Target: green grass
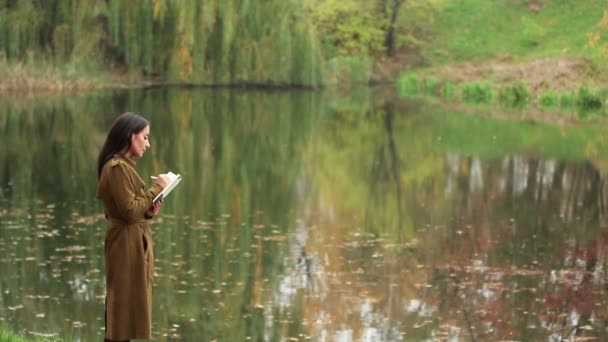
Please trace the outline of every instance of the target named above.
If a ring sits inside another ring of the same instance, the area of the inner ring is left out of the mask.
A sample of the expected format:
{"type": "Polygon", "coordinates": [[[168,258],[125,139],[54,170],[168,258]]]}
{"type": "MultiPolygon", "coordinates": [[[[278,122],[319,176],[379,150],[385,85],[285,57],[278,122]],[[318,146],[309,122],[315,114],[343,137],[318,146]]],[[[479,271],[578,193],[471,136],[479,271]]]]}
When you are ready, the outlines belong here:
{"type": "Polygon", "coordinates": [[[455,84],[450,82],[446,82],[442,84],[441,89],[441,96],[447,100],[451,100],[455,98],[456,96],[457,88],[455,84]]]}
{"type": "Polygon", "coordinates": [[[454,0],[445,2],[443,10],[438,14],[435,24],[436,37],[422,52],[432,65],[474,60],[487,60],[498,56],[529,57],[567,55],[582,55],[593,59],[597,54],[587,48],[587,33],[598,30],[596,25],[602,17],[603,12],[608,6],[604,0],[542,0],[544,7],[538,12],[531,11],[524,5],[528,2],[523,0],[489,1],[485,0],[454,0]]]}
{"type": "Polygon", "coordinates": [[[566,91],[560,92],[549,90],[536,95],[522,82],[515,82],[511,84],[501,85],[486,81],[478,81],[459,83],[443,82],[432,76],[422,76],[414,72],[410,72],[402,75],[398,78],[396,83],[399,94],[404,97],[427,96],[459,101],[471,104],[480,104],[501,105],[507,107],[522,109],[536,103],[538,107],[545,109],[558,109],[577,110],[581,113],[580,117],[586,117],[590,114],[607,116],[608,108],[608,91],[602,91],[585,87],[581,87],[575,92],[566,91]]]}
{"type": "Polygon", "coordinates": [[[522,107],[526,105],[530,100],[532,98],[532,94],[529,88],[522,82],[516,82],[513,84],[507,85],[502,87],[499,91],[499,99],[501,103],[509,106],[518,107],[522,107]]]}
{"type": "Polygon", "coordinates": [[[559,105],[563,108],[572,108],[576,103],[576,97],[573,93],[569,92],[565,92],[559,95],[559,105]]]}
{"type": "Polygon", "coordinates": [[[7,332],[1,328],[0,329],[0,342],[28,342],[32,341],[23,337],[23,336],[7,332]]]}
{"type": "Polygon", "coordinates": [[[400,94],[405,95],[413,95],[417,94],[420,90],[420,84],[421,82],[419,76],[415,73],[407,73],[400,76],[397,81],[397,88],[400,94]]]}
{"type": "Polygon", "coordinates": [[[462,97],[466,102],[479,103],[490,103],[495,96],[495,93],[491,85],[487,82],[469,82],[462,85],[462,97]]]}
{"type": "Polygon", "coordinates": [[[587,110],[596,110],[601,108],[603,103],[602,98],[599,91],[592,90],[585,88],[587,87],[583,87],[578,90],[577,103],[580,108],[587,110]]]}
{"type": "Polygon", "coordinates": [[[66,64],[59,67],[43,60],[38,60],[26,63],[20,62],[10,62],[0,59],[0,91],[12,91],[35,90],[50,91],[77,90],[96,89],[106,87],[111,84],[110,74],[83,63],[81,64],[66,64]]]}
{"type": "Polygon", "coordinates": [[[554,91],[546,91],[548,92],[541,93],[539,97],[539,105],[542,107],[547,108],[551,108],[558,107],[559,103],[559,98],[560,98],[558,93],[554,91]]]}
{"type": "Polygon", "coordinates": [[[529,0],[488,1],[484,0],[442,0],[432,24],[434,34],[422,50],[427,70],[412,70],[398,79],[399,91],[402,96],[434,94],[447,99],[461,101],[472,104],[486,104],[525,108],[531,105],[546,109],[566,109],[579,112],[581,117],[592,115],[608,116],[608,89],[605,85],[608,72],[603,66],[608,62],[608,29],[603,18],[604,12],[608,10],[608,3],[604,0],[548,0],[536,1],[542,5],[538,10],[529,9],[529,0]],[[553,90],[550,70],[536,75],[534,70],[521,81],[505,83],[499,78],[494,78],[492,72],[466,75],[463,82],[446,84],[450,76],[437,76],[433,71],[433,67],[463,62],[482,63],[496,61],[516,63],[543,57],[561,57],[577,58],[584,61],[576,71],[576,84],[565,80],[566,84],[557,85],[553,90]],[[439,91],[430,91],[428,78],[434,77],[430,83],[434,87],[439,87],[439,91]],[[535,85],[536,77],[545,82],[541,88],[535,85]]]}
{"type": "Polygon", "coordinates": [[[0,328],[0,342],[58,342],[62,339],[52,338],[39,337],[33,338],[29,338],[22,335],[10,332],[1,327],[0,328]]]}

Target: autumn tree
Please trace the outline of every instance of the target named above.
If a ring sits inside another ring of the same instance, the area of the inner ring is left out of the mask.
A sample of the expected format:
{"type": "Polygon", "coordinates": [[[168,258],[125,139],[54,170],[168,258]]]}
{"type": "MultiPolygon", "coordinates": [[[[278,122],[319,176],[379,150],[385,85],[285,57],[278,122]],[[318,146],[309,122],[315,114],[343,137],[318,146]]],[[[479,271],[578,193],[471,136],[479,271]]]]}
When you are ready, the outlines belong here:
{"type": "Polygon", "coordinates": [[[421,43],[432,22],[431,17],[438,7],[436,0],[305,0],[308,13],[321,36],[326,53],[330,55],[373,55],[380,56],[384,55],[393,56],[400,47],[416,47],[421,43]]]}

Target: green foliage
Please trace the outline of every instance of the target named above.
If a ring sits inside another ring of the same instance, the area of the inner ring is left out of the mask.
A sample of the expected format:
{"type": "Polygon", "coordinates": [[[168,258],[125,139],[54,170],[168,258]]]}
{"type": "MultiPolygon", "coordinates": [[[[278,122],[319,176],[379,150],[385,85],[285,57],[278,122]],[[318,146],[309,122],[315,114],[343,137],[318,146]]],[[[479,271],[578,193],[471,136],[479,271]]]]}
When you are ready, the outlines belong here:
{"type": "Polygon", "coordinates": [[[300,14],[303,10],[298,3],[280,0],[259,2],[234,0],[216,1],[173,1],[167,0],[99,1],[55,0],[41,1],[0,1],[0,49],[9,61],[23,62],[32,57],[43,56],[58,65],[69,63],[95,63],[98,67],[119,67],[134,76],[153,76],[165,79],[211,84],[260,83],[280,85],[292,84],[310,86],[322,84],[323,63],[315,29],[306,18],[300,14]]]}
{"type": "Polygon", "coordinates": [[[420,88],[420,80],[418,74],[414,73],[406,73],[398,78],[397,82],[397,86],[398,90],[401,95],[413,95],[418,93],[420,88]]]}
{"type": "Polygon", "coordinates": [[[446,99],[450,100],[455,98],[457,89],[456,85],[450,82],[446,82],[442,84],[441,89],[441,96],[446,99]]]}
{"type": "Polygon", "coordinates": [[[598,91],[589,90],[589,89],[585,87],[580,87],[577,96],[577,104],[581,109],[590,110],[598,109],[602,107],[602,99],[598,91]]]}
{"type": "Polygon", "coordinates": [[[468,102],[483,103],[490,103],[494,97],[494,92],[492,88],[489,83],[483,82],[470,82],[462,84],[462,96],[464,100],[468,102]]]}
{"type": "Polygon", "coordinates": [[[382,27],[386,26],[386,20],[376,11],[374,2],[345,1],[337,0],[330,0],[326,1],[308,1],[308,8],[311,18],[322,37],[329,56],[362,55],[384,51],[384,32],[382,27]]]}
{"type": "Polygon", "coordinates": [[[521,82],[516,82],[516,83],[502,87],[499,92],[499,99],[501,103],[512,106],[520,106],[526,104],[531,98],[531,92],[525,83],[521,82]]]}
{"type": "Polygon", "coordinates": [[[440,11],[444,0],[410,0],[405,1],[399,14],[397,32],[397,48],[404,48],[412,50],[416,50],[425,47],[432,41],[433,37],[436,33],[437,15],[440,11]]]}
{"type": "Polygon", "coordinates": [[[564,108],[568,108],[573,107],[576,103],[576,96],[571,92],[565,92],[560,94],[559,99],[559,105],[564,108]]]}
{"type": "Polygon", "coordinates": [[[400,48],[404,47],[415,48],[421,47],[429,36],[432,29],[433,16],[438,10],[435,0],[385,1],[375,0],[371,1],[361,0],[305,0],[307,12],[320,34],[325,53],[328,57],[351,55],[379,55],[387,52],[387,35],[391,27],[392,10],[397,7],[396,21],[392,27],[395,33],[395,47],[400,48]]]}
{"type": "Polygon", "coordinates": [[[0,327],[0,342],[56,342],[61,341],[58,339],[52,338],[27,338],[21,334],[17,334],[11,333],[7,331],[0,327]]]}
{"type": "Polygon", "coordinates": [[[24,342],[29,341],[21,336],[18,336],[7,332],[1,329],[0,330],[0,342],[24,342]]]}
{"type": "Polygon", "coordinates": [[[608,10],[604,10],[602,18],[599,20],[595,26],[595,30],[589,31],[586,36],[587,40],[586,42],[585,51],[593,58],[601,62],[606,62],[608,59],[608,10]]]}
{"type": "Polygon", "coordinates": [[[548,91],[541,94],[540,93],[539,99],[539,103],[541,107],[554,107],[558,106],[560,102],[560,98],[557,92],[553,91],[548,91]]]}
{"type": "Polygon", "coordinates": [[[427,93],[437,95],[439,94],[440,84],[439,80],[435,77],[431,76],[424,78],[424,91],[427,93]]]}
{"type": "Polygon", "coordinates": [[[356,84],[367,84],[370,78],[372,64],[370,59],[365,57],[347,56],[342,57],[336,57],[329,60],[326,67],[327,72],[326,81],[327,84],[338,85],[343,86],[347,84],[351,85],[356,84]]]}

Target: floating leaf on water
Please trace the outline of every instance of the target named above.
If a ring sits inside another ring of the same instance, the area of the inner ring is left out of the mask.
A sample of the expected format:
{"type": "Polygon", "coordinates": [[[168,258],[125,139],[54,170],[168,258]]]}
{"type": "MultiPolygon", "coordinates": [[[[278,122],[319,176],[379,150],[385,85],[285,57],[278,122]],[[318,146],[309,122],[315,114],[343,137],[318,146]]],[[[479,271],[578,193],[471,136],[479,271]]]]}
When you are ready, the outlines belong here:
{"type": "Polygon", "coordinates": [[[264,240],[267,241],[283,241],[288,239],[287,235],[274,235],[276,236],[265,237],[264,240]]]}
{"type": "Polygon", "coordinates": [[[75,328],[80,328],[86,326],[87,324],[83,322],[77,321],[73,321],[72,324],[75,328]]]}
{"type": "Polygon", "coordinates": [[[60,335],[57,333],[43,333],[31,331],[28,331],[28,333],[33,335],[45,338],[50,337],[56,337],[60,335]]]}

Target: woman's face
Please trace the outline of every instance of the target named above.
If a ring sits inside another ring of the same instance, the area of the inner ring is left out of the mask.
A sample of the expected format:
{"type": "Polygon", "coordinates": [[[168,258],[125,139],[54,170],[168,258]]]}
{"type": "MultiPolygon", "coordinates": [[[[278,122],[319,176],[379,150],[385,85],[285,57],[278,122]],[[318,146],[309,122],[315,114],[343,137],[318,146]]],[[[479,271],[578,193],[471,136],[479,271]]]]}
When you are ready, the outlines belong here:
{"type": "Polygon", "coordinates": [[[146,150],[150,147],[149,141],[150,127],[146,126],[141,132],[132,134],[131,139],[131,145],[128,151],[128,154],[137,158],[141,158],[144,154],[146,150]]]}

